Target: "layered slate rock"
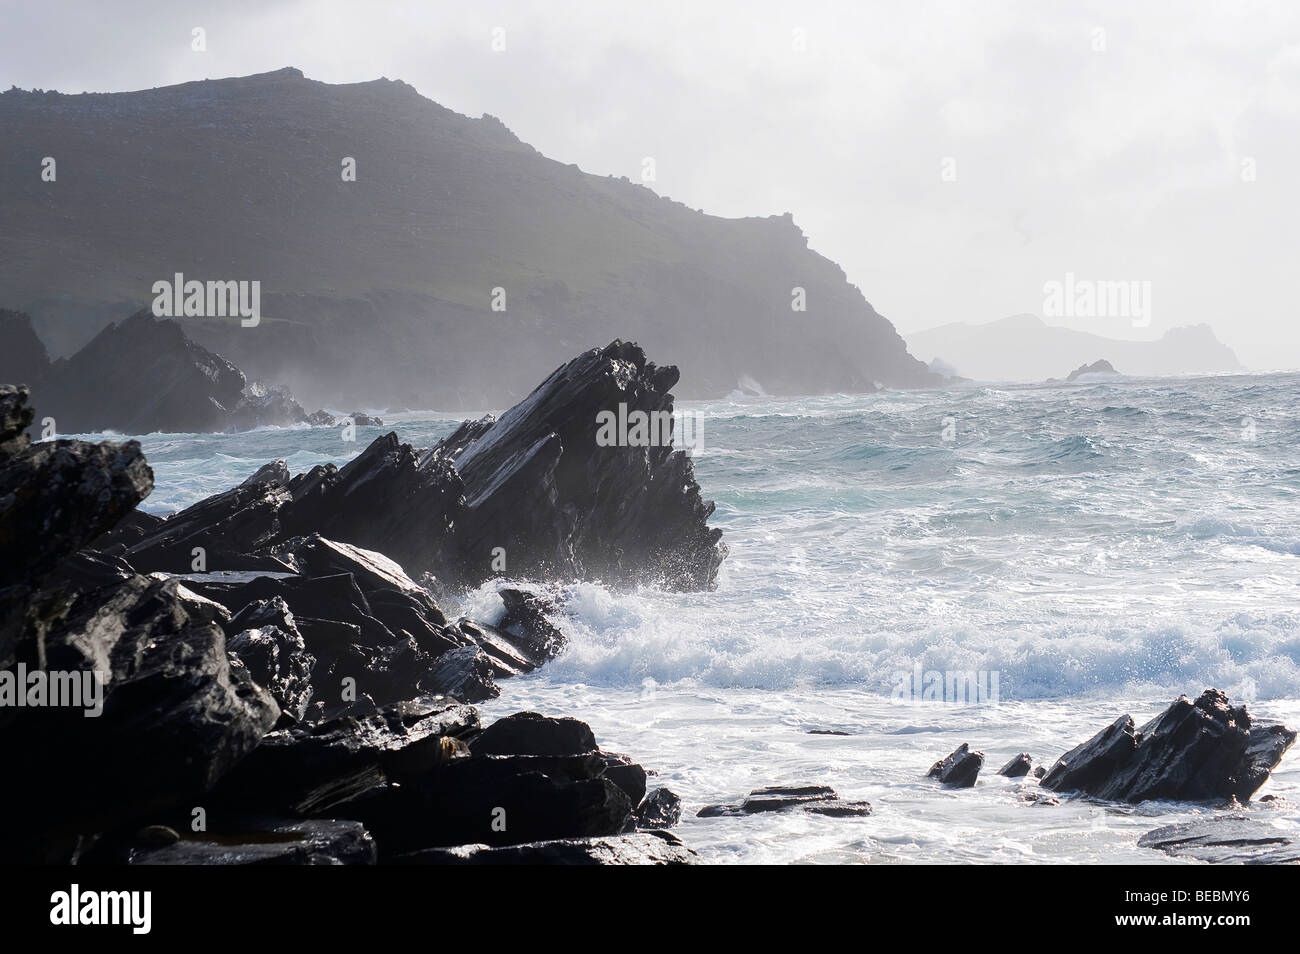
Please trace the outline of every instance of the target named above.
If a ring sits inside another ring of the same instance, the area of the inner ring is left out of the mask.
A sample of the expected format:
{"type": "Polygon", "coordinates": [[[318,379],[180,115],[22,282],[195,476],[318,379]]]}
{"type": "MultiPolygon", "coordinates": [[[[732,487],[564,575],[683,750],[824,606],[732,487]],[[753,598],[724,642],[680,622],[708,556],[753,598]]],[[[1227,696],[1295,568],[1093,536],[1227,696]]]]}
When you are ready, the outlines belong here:
{"type": "Polygon", "coordinates": [[[401,855],[393,859],[393,863],[407,865],[682,865],[698,863],[696,853],[683,845],[679,839],[666,831],[610,837],[545,841],[495,848],[484,845],[466,845],[450,848],[428,849],[401,855]]]}
{"type": "Polygon", "coordinates": [[[956,788],[973,787],[984,764],[984,752],[972,751],[967,743],[963,743],[949,755],[933,764],[926,776],[935,778],[945,785],[956,788]]]}
{"type": "Polygon", "coordinates": [[[1126,714],[1089,740],[1061,756],[1040,782],[1044,788],[1055,791],[1072,791],[1114,801],[1137,802],[1152,799],[1207,801],[1233,799],[1246,802],[1262,784],[1295,740],[1296,732],[1282,725],[1255,725],[1244,706],[1233,706],[1224,692],[1208,688],[1194,703],[1182,695],[1164,712],[1138,730],[1126,714]]]}
{"type": "Polygon", "coordinates": [[[1233,817],[1214,817],[1162,827],[1146,833],[1139,838],[1137,845],[1210,863],[1231,864],[1259,864],[1300,863],[1300,843],[1292,833],[1274,826],[1263,820],[1237,816],[1233,817]]]}
{"type": "Polygon", "coordinates": [[[717,817],[749,815],[759,813],[798,810],[806,813],[836,817],[853,817],[869,815],[872,807],[865,801],[842,801],[832,787],[820,785],[805,786],[773,786],[754,790],[739,803],[706,806],[697,812],[697,817],[717,817]]]}
{"type": "Polygon", "coordinates": [[[594,578],[617,584],[652,582],[680,589],[711,589],[726,551],[720,544],[721,531],[706,526],[714,505],[702,500],[689,455],[668,446],[600,446],[598,436],[601,414],[630,419],[637,414],[672,425],[673,400],[669,390],[680,377],[675,366],[656,367],[636,344],[616,341],[606,347],[586,352],[555,371],[531,395],[496,421],[469,423],[443,441],[440,448],[454,463],[466,486],[465,514],[459,524],[458,541],[466,565],[487,575],[495,548],[504,548],[512,575],[594,578]]]}
{"type": "MultiPolygon", "coordinates": [[[[707,526],[714,506],[702,500],[689,455],[670,447],[598,442],[601,415],[655,415],[662,426],[659,437],[671,441],[674,367],[656,367],[635,344],[617,342],[579,356],[555,372],[527,398],[500,418],[467,422],[432,449],[416,449],[390,433],[378,438],[344,466],[322,465],[291,478],[280,462],[262,468],[242,484],[200,502],[151,527],[118,540],[132,565],[143,571],[192,572],[200,550],[206,570],[294,570],[302,539],[321,538],[381,554],[417,575],[429,572],[444,587],[472,587],[501,572],[541,579],[596,579],[612,585],[652,584],[687,590],[712,588],[725,553],[720,530],[707,526]]],[[[538,666],[559,652],[564,639],[546,618],[548,603],[534,594],[508,589],[503,628],[526,641],[525,656],[538,666]]]]}

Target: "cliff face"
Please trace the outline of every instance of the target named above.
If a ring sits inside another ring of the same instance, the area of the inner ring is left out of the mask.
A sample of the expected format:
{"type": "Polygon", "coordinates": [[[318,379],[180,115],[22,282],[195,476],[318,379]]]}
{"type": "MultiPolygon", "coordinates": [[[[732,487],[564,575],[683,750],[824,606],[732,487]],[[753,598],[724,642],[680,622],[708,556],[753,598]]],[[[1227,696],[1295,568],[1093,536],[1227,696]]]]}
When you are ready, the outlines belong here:
{"type": "Polygon", "coordinates": [[[525,394],[537,377],[592,342],[623,336],[680,360],[683,397],[726,394],[745,376],[775,394],[929,385],[934,379],[835,264],[814,252],[789,216],[728,220],[702,214],[626,180],[590,175],[542,156],[493,118],[469,119],[425,99],[404,83],[386,80],[336,87],[306,79],[294,69],[130,93],[67,95],[13,90],[0,96],[0,127],[8,148],[0,156],[0,304],[29,312],[52,355],[69,355],[106,325],[153,301],[152,284],[182,272],[187,280],[261,282],[261,323],[244,328],[237,319],[184,317],[186,333],[256,377],[281,381],[308,403],[431,406],[503,405],[525,394]],[[791,309],[794,287],[805,289],[806,311],[791,309]],[[55,159],[56,181],[42,181],[45,156],[55,159]],[[356,181],[344,181],[343,162],[355,159],[356,181]]]}

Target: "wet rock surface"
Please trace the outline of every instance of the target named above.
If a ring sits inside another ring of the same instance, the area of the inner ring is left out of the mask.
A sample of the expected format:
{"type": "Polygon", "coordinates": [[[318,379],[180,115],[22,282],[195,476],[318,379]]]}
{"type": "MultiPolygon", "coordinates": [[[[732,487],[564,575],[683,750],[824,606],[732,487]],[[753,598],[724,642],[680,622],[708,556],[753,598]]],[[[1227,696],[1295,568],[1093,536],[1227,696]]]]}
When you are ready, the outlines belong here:
{"type": "Polygon", "coordinates": [[[1000,768],[997,773],[998,775],[1015,778],[1025,777],[1030,774],[1032,766],[1032,757],[1027,753],[1020,753],[1014,757],[1000,768]]]}
{"type": "Polygon", "coordinates": [[[948,756],[934,764],[927,773],[927,777],[935,778],[945,785],[956,788],[973,787],[984,764],[984,752],[971,751],[967,743],[963,743],[948,756]]]}

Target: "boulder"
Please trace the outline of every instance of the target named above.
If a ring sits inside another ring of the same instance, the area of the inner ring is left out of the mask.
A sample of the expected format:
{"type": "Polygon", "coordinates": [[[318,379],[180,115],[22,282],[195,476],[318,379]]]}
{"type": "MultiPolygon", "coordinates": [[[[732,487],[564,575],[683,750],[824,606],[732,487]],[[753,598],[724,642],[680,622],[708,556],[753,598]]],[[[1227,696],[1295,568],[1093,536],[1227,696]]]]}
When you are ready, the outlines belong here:
{"type": "Polygon", "coordinates": [[[505,614],[499,624],[499,628],[514,637],[515,645],[526,653],[536,667],[556,657],[566,644],[566,638],[549,617],[555,612],[555,605],[544,596],[516,588],[504,587],[497,592],[505,607],[505,614]]]}
{"type": "Polygon", "coordinates": [[[963,743],[948,756],[934,764],[927,773],[928,777],[937,778],[941,783],[956,788],[973,787],[984,762],[984,753],[970,750],[968,744],[963,743]]]}
{"type": "Polygon", "coordinates": [[[626,794],[612,781],[603,777],[604,763],[596,753],[574,756],[482,756],[454,759],[405,784],[376,787],[333,808],[336,815],[361,820],[378,840],[382,859],[426,848],[481,843],[496,846],[536,841],[622,834],[634,809],[626,794]]]}
{"type": "Polygon", "coordinates": [[[998,775],[1015,778],[1025,777],[1030,774],[1032,767],[1032,757],[1027,753],[1020,753],[1007,762],[997,773],[998,775]]]}
{"type": "Polygon", "coordinates": [[[647,774],[644,768],[625,755],[601,751],[600,754],[605,766],[603,776],[614,782],[628,797],[633,806],[640,806],[646,796],[647,788],[647,774]]]}
{"type": "Polygon", "coordinates": [[[228,651],[243,663],[256,683],[268,691],[278,704],[283,715],[297,722],[305,717],[312,693],[311,675],[316,663],[315,657],[307,651],[303,639],[294,622],[292,614],[281,598],[248,605],[242,612],[240,624],[227,626],[227,631],[236,630],[236,635],[228,642],[228,651]]]}
{"type": "Polygon", "coordinates": [[[1245,802],[1260,787],[1296,738],[1295,731],[1280,725],[1253,725],[1247,709],[1231,705],[1225,693],[1208,688],[1194,703],[1182,695],[1164,712],[1138,730],[1129,716],[1122,716],[1094,737],[1061,756],[1040,782],[1051,791],[1072,791],[1114,801],[1137,802],[1153,799],[1204,801],[1234,799],[1245,802]]]}
{"type": "Polygon", "coordinates": [[[667,788],[659,788],[649,793],[635,811],[635,827],[640,830],[664,829],[674,827],[680,820],[682,805],[681,798],[667,788]]]}
{"type": "Polygon", "coordinates": [[[496,720],[469,743],[474,755],[509,755],[558,756],[583,754],[598,750],[595,738],[588,724],[572,718],[550,718],[535,712],[522,712],[496,720]]]}

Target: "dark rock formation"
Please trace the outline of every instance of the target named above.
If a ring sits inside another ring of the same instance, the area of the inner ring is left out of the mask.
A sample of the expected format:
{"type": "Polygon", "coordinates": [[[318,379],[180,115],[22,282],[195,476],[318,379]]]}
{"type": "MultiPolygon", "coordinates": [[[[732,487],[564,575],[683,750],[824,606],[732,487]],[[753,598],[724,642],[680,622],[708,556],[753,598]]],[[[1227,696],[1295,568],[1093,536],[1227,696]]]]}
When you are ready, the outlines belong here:
{"type": "Polygon", "coordinates": [[[1194,703],[1182,695],[1164,712],[1138,730],[1128,715],[1122,716],[1100,733],[1060,757],[1040,782],[1049,791],[1072,791],[1116,801],[1138,802],[1150,799],[1191,800],[1249,800],[1297,737],[1295,731],[1279,725],[1254,725],[1245,707],[1233,707],[1224,693],[1208,688],[1194,703]]]}
{"type": "Polygon", "coordinates": [[[819,785],[806,786],[775,786],[754,790],[740,803],[705,806],[697,812],[697,817],[721,817],[790,810],[800,810],[807,813],[837,817],[855,817],[869,815],[872,807],[865,801],[842,801],[832,787],[819,785]]]}
{"type": "MultiPolygon", "coordinates": [[[[469,421],[432,450],[417,450],[388,433],[342,467],[320,466],[290,479],[282,465],[268,465],[240,485],[188,507],[129,543],[125,557],[140,571],[191,572],[196,547],[204,551],[207,570],[294,570],[303,567],[311,549],[298,538],[338,541],[383,554],[414,573],[431,572],[443,585],[474,586],[493,576],[503,558],[510,574],[539,578],[594,579],[617,585],[652,583],[685,590],[712,588],[726,550],[719,530],[707,526],[714,505],[701,499],[689,456],[666,446],[599,446],[596,436],[601,411],[670,415],[676,368],[656,368],[635,344],[618,343],[588,352],[556,371],[527,399],[497,420],[469,421]]],[[[502,630],[519,635],[518,647],[534,667],[555,656],[564,641],[546,615],[548,604],[537,596],[508,589],[502,630]]],[[[477,634],[461,633],[455,641],[482,643],[477,634]]],[[[306,568],[315,576],[325,572],[316,564],[306,568]]]]}
{"type": "Polygon", "coordinates": [[[599,579],[619,584],[653,582],[684,589],[711,588],[726,550],[720,543],[721,531],[706,526],[714,505],[702,501],[689,456],[668,446],[599,446],[599,414],[656,415],[670,424],[673,405],[669,390],[679,378],[676,367],[655,367],[636,344],[615,342],[605,348],[589,351],[556,370],[531,395],[496,421],[468,423],[438,446],[455,465],[466,487],[465,511],[457,523],[459,548],[465,564],[487,576],[495,549],[504,548],[511,574],[599,579]]]}
{"type": "Polygon", "coordinates": [[[61,433],[113,430],[138,434],[154,432],[200,432],[246,430],[261,426],[282,426],[306,422],[309,416],[286,389],[248,381],[242,371],[228,360],[193,342],[176,319],[156,320],[149,311],[143,310],[107,327],[71,357],[56,359],[39,381],[36,397],[44,413],[54,418],[61,433]]]}
{"type": "Polygon", "coordinates": [[[340,802],[375,788],[416,779],[450,760],[468,754],[461,739],[478,728],[478,717],[474,708],[437,697],[422,697],[383,707],[364,715],[344,714],[315,723],[274,731],[225,779],[214,794],[214,801],[245,810],[256,809],[291,815],[325,816],[340,802]]]}
{"type": "Polygon", "coordinates": [[[1072,382],[1081,376],[1091,374],[1098,374],[1117,375],[1118,373],[1108,360],[1100,359],[1090,364],[1086,364],[1079,367],[1070,372],[1066,379],[1067,383],[1072,382]]]}
{"type": "Polygon", "coordinates": [[[319,472],[291,479],[282,460],[268,464],[239,485],[163,521],[134,509],[153,484],[138,447],[63,441],[32,445],[22,431],[33,420],[24,389],[0,388],[0,543],[15,571],[0,590],[0,660],[13,687],[42,686],[40,703],[0,707],[0,746],[23,769],[0,788],[0,813],[23,822],[0,843],[0,861],[179,864],[355,864],[461,845],[497,847],[547,842],[547,848],[521,850],[520,857],[676,862],[690,854],[668,839],[590,842],[674,822],[681,805],[669,792],[646,798],[647,772],[629,757],[599,750],[590,727],[576,720],[520,712],[481,730],[470,702],[497,694],[495,680],[531,670],[551,659],[564,643],[543,597],[511,589],[503,598],[509,630],[466,619],[450,624],[429,591],[383,553],[286,527],[285,513],[319,489],[319,472]],[[198,806],[211,815],[213,829],[193,832],[188,814],[198,806]]]}
{"type": "Polygon", "coordinates": [[[596,741],[589,727],[578,720],[570,718],[550,718],[535,712],[521,712],[498,720],[486,729],[469,744],[475,755],[509,755],[560,756],[587,753],[597,749],[596,741]]]}
{"type": "Polygon", "coordinates": [[[660,832],[596,838],[547,841],[493,848],[483,845],[466,845],[450,848],[427,849],[398,856],[392,860],[394,864],[409,865],[675,865],[696,864],[696,853],[683,845],[679,839],[667,832],[660,832]]]}
{"type": "Polygon", "coordinates": [[[955,788],[973,787],[984,762],[984,753],[970,750],[967,743],[963,743],[948,756],[934,764],[927,773],[928,777],[936,778],[942,783],[955,788]]]}
{"type": "Polygon", "coordinates": [[[1027,753],[1019,753],[997,771],[998,775],[1015,778],[1025,777],[1030,774],[1032,766],[1032,757],[1027,753]]]}
{"type": "Polygon", "coordinates": [[[604,763],[603,776],[614,782],[627,796],[632,806],[639,810],[646,797],[647,789],[647,774],[644,768],[625,755],[615,753],[601,752],[604,763]]]}
{"type": "Polygon", "coordinates": [[[550,600],[540,595],[513,588],[502,588],[497,592],[504,604],[506,612],[498,627],[515,637],[516,645],[526,652],[535,665],[539,666],[558,655],[566,643],[566,638],[549,617],[556,609],[550,600]]]}

